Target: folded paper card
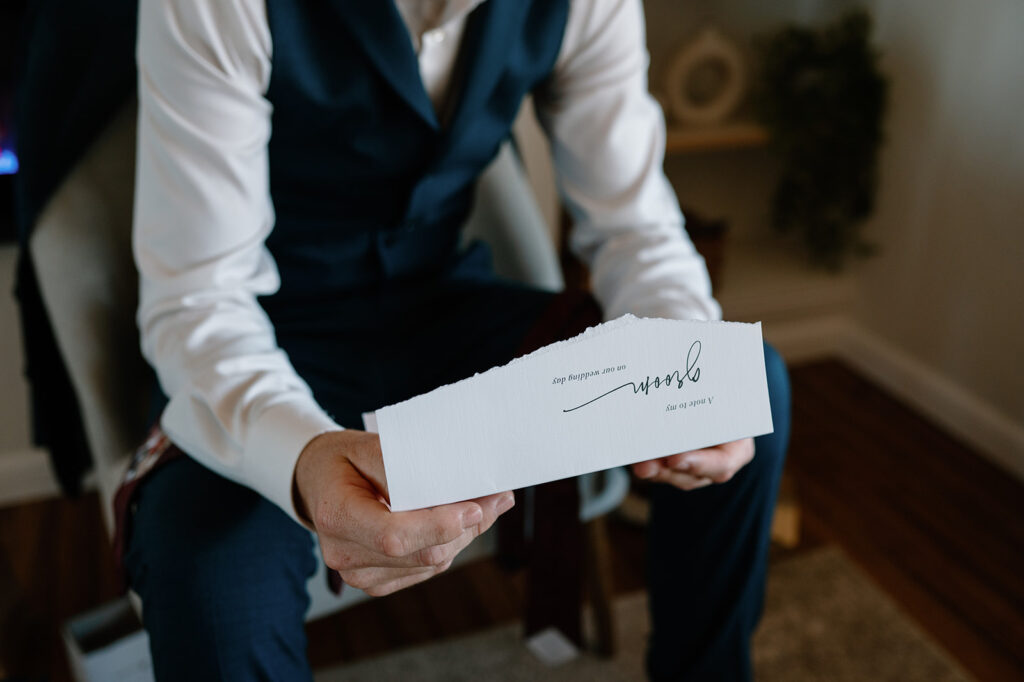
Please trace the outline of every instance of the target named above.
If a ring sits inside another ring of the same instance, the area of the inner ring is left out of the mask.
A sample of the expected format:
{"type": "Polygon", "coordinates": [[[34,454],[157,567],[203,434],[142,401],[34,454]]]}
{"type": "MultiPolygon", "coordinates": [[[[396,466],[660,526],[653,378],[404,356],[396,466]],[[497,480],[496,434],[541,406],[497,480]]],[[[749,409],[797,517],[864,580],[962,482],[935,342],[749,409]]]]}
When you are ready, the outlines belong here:
{"type": "Polygon", "coordinates": [[[772,432],[760,324],[639,319],[627,315],[478,375],[382,409],[373,415],[380,437],[392,510],[402,511],[458,501],[624,465],[761,434],[772,432]]]}

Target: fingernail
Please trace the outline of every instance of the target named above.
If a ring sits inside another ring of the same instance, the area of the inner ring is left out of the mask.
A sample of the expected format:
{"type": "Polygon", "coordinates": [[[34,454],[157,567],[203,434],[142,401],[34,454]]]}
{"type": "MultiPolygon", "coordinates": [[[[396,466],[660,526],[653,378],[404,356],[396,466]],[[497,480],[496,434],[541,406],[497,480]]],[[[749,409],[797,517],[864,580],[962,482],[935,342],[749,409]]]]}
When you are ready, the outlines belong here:
{"type": "Polygon", "coordinates": [[[474,505],[472,509],[464,513],[462,519],[462,524],[463,528],[468,528],[479,524],[483,518],[483,512],[480,506],[474,505]]]}
{"type": "Polygon", "coordinates": [[[496,512],[499,514],[506,512],[514,506],[515,502],[514,494],[510,492],[506,492],[499,500],[496,507],[496,512]]]}

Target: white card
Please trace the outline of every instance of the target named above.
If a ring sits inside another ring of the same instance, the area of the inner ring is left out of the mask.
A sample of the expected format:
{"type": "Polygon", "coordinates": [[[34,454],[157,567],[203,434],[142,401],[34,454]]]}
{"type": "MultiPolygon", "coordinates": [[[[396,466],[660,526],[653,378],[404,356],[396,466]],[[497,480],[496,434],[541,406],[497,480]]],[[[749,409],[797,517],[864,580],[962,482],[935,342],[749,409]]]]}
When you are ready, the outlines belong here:
{"type": "Polygon", "coordinates": [[[392,511],[403,511],[460,501],[772,432],[760,324],[639,319],[629,315],[590,329],[575,338],[553,344],[507,364],[375,412],[380,437],[392,511]]]}

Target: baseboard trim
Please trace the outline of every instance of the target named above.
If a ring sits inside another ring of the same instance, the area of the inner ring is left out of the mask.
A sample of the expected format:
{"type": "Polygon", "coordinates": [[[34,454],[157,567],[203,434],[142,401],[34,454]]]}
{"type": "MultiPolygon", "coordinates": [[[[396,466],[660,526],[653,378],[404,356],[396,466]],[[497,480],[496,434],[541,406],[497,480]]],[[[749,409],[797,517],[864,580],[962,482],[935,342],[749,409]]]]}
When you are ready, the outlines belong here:
{"type": "Polygon", "coordinates": [[[989,403],[844,315],[834,315],[790,322],[764,323],[764,337],[792,364],[828,357],[837,357],[848,363],[864,376],[892,393],[908,405],[975,449],[993,463],[1024,482],[1024,427],[989,403]]]}
{"type": "Polygon", "coordinates": [[[841,338],[838,355],[866,377],[885,388],[960,439],[969,444],[990,460],[1024,482],[1024,428],[992,405],[862,326],[851,323],[841,338]]]}
{"type": "Polygon", "coordinates": [[[844,315],[829,315],[808,319],[783,322],[764,322],[762,331],[765,340],[770,344],[791,364],[816,360],[835,355],[849,329],[850,323],[844,315]]]}
{"type": "Polygon", "coordinates": [[[0,452],[0,508],[56,496],[60,494],[60,488],[51,468],[48,455],[44,450],[30,449],[16,451],[0,452]]]}

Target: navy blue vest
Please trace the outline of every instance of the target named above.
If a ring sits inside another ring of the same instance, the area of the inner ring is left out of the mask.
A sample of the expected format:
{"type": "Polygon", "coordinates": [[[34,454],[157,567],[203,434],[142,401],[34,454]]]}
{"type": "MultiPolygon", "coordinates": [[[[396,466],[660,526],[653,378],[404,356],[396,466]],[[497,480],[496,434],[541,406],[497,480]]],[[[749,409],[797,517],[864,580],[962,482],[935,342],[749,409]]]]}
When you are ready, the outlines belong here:
{"type": "Polygon", "coordinates": [[[523,98],[549,75],[561,45],[568,12],[568,0],[488,0],[470,14],[453,77],[449,98],[452,108],[442,127],[420,79],[417,59],[405,25],[391,0],[267,0],[268,17],[273,43],[273,65],[268,97],[273,106],[272,135],[269,146],[271,192],[277,220],[267,244],[282,274],[280,293],[262,301],[269,311],[328,296],[431,275],[450,265],[457,254],[459,230],[470,210],[475,180],[507,137],[523,98]]]}

